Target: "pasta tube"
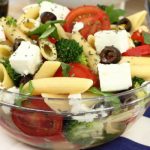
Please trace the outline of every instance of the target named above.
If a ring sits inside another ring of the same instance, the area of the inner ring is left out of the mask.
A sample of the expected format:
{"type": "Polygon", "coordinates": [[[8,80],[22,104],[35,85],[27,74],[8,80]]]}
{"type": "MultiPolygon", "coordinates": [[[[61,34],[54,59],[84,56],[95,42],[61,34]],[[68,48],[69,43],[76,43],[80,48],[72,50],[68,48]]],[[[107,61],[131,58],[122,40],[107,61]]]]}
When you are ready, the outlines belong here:
{"type": "Polygon", "coordinates": [[[132,32],[138,29],[144,22],[146,18],[147,12],[148,11],[145,10],[141,11],[132,15],[127,17],[131,22],[132,24],[132,32]]]}
{"type": "Polygon", "coordinates": [[[44,102],[52,109],[56,112],[58,113],[65,112],[70,112],[71,108],[69,104],[69,103],[68,99],[67,101],[68,95],[63,95],[49,94],[43,93],[41,94],[44,99],[44,102]],[[55,100],[51,100],[47,98],[55,98],[55,100]],[[59,98],[63,99],[67,99],[65,100],[59,100],[59,98]],[[57,99],[58,97],[58,101],[57,99]]]}
{"type": "Polygon", "coordinates": [[[9,57],[11,54],[11,47],[7,45],[0,45],[0,58],[9,58],[9,57]]]}
{"type": "Polygon", "coordinates": [[[24,19],[24,21],[23,21],[19,24],[20,30],[24,32],[24,33],[28,33],[36,29],[40,24],[40,22],[33,19],[24,19]]]}
{"type": "Polygon", "coordinates": [[[96,73],[97,73],[97,65],[100,61],[100,57],[97,55],[96,50],[91,47],[87,41],[85,41],[79,32],[75,32],[74,34],[73,32],[72,39],[73,39],[77,41],[83,48],[84,53],[87,58],[89,67],[96,73]]]}
{"type": "Polygon", "coordinates": [[[60,66],[62,64],[60,62],[56,61],[45,61],[37,73],[35,74],[34,79],[44,78],[53,77],[56,72],[60,66]]]}
{"type": "Polygon", "coordinates": [[[8,25],[5,19],[6,18],[2,18],[0,22],[0,25],[2,25],[4,29],[5,34],[8,39],[11,43],[14,43],[16,41],[14,40],[18,38],[21,39],[19,38],[26,40],[27,41],[31,40],[27,37],[28,36],[24,34],[20,29],[15,26],[8,25]]]}
{"type": "Polygon", "coordinates": [[[53,61],[57,59],[57,53],[55,45],[51,43],[46,39],[43,39],[39,41],[39,43],[41,51],[42,56],[47,60],[53,61]]]}
{"type": "MultiPolygon", "coordinates": [[[[93,84],[93,81],[89,79],[80,78],[76,78],[72,77],[73,78],[67,77],[58,77],[54,78],[47,78],[32,80],[33,88],[34,86],[33,95],[41,95],[41,93],[45,93],[60,94],[70,94],[83,93],[89,89],[93,84]]],[[[27,89],[29,87],[29,83],[27,83],[23,88],[23,89],[27,89]]]]}
{"type": "Polygon", "coordinates": [[[7,89],[13,86],[14,85],[13,82],[9,76],[6,70],[6,69],[3,64],[0,64],[0,78],[1,86],[7,89]]]}

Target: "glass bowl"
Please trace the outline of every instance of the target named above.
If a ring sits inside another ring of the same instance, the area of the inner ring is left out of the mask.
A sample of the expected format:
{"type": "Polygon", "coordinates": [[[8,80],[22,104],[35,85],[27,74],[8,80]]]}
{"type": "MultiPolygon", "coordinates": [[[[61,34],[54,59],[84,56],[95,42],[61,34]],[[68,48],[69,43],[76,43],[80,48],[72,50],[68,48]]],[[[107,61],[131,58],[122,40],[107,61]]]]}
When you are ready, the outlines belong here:
{"type": "Polygon", "coordinates": [[[53,98],[33,97],[29,97],[25,95],[9,92],[5,90],[0,90],[0,124],[4,130],[5,130],[14,138],[24,143],[40,148],[44,149],[61,150],[73,150],[84,149],[99,146],[112,140],[118,137],[138,119],[144,113],[150,102],[150,82],[148,82],[139,88],[111,95],[99,97],[98,96],[87,98],[77,99],[53,98]],[[22,106],[14,105],[14,99],[18,99],[22,98],[22,106]],[[77,103],[80,103],[83,109],[82,109],[76,113],[72,113],[73,109],[76,110],[77,103]],[[52,106],[52,109],[46,105],[46,103],[52,106]],[[74,102],[74,106],[72,103],[69,102],[74,102]]]}

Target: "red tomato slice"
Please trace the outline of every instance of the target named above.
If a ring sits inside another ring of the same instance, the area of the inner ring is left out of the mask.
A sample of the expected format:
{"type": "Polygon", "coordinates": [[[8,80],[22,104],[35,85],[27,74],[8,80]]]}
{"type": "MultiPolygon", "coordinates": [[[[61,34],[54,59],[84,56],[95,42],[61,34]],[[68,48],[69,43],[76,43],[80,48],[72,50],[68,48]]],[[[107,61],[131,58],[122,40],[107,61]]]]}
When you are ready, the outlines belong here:
{"type": "Polygon", "coordinates": [[[48,39],[51,43],[56,44],[57,41],[58,40],[52,37],[48,37],[48,39]]]}
{"type": "Polygon", "coordinates": [[[64,27],[65,31],[70,32],[72,32],[73,27],[76,22],[82,22],[84,23],[84,27],[81,31],[81,35],[82,34],[84,38],[87,38],[89,34],[93,34],[98,31],[101,30],[109,30],[110,28],[110,22],[109,17],[104,11],[99,8],[95,6],[82,6],[72,10],[68,15],[66,18],[66,24],[65,22],[64,27]]]}
{"type": "Polygon", "coordinates": [[[121,55],[126,56],[149,56],[150,54],[150,45],[144,45],[140,46],[133,48],[130,49],[126,52],[121,55]]]}
{"type": "MultiPolygon", "coordinates": [[[[93,80],[94,85],[97,85],[98,81],[98,79],[97,75],[92,72],[88,67],[79,63],[71,63],[69,64],[70,66],[69,76],[71,77],[74,77],[85,78],[93,80]]],[[[57,71],[55,75],[55,77],[61,77],[63,76],[62,72],[62,68],[60,67],[57,71]]]]}
{"type": "MultiPolygon", "coordinates": [[[[63,118],[59,115],[37,112],[33,112],[25,111],[17,109],[12,109],[12,119],[16,126],[23,132],[31,136],[45,137],[49,136],[53,136],[61,133],[62,131],[63,122],[63,118]]],[[[44,102],[43,100],[39,99],[34,100],[29,99],[22,102],[22,106],[24,107],[38,109],[47,110],[51,110],[44,102]]]]}
{"type": "Polygon", "coordinates": [[[139,42],[141,42],[141,44],[144,44],[144,38],[142,34],[143,33],[138,32],[140,31],[137,31],[133,32],[133,33],[131,37],[132,40],[139,42]]]}

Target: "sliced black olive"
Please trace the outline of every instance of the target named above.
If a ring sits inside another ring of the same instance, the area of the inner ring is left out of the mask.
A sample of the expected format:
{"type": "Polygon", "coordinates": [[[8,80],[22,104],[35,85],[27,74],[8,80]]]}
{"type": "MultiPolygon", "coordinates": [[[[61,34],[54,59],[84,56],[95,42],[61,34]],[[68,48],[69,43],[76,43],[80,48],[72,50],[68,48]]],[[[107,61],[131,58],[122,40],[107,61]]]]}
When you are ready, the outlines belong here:
{"type": "Polygon", "coordinates": [[[55,16],[56,15],[50,12],[43,12],[40,17],[41,18],[41,22],[44,23],[46,23],[48,21],[52,21],[57,20],[57,17],[55,16]]]}
{"type": "Polygon", "coordinates": [[[121,55],[120,51],[116,48],[112,46],[108,46],[106,47],[102,50],[100,54],[101,62],[101,63],[106,64],[114,64],[118,63],[121,59],[121,55]]]}
{"type": "Polygon", "coordinates": [[[17,51],[16,50],[20,45],[23,40],[24,42],[24,39],[20,39],[22,38],[18,39],[20,38],[16,38],[13,46],[13,51],[17,51]]]}
{"type": "Polygon", "coordinates": [[[20,84],[24,84],[23,85],[27,83],[28,82],[33,79],[33,75],[29,75],[31,74],[24,76],[23,76],[20,81],[20,84]]]}
{"type": "Polygon", "coordinates": [[[121,19],[118,23],[118,25],[124,25],[127,32],[130,32],[132,27],[132,25],[129,19],[125,18],[121,19]]]}

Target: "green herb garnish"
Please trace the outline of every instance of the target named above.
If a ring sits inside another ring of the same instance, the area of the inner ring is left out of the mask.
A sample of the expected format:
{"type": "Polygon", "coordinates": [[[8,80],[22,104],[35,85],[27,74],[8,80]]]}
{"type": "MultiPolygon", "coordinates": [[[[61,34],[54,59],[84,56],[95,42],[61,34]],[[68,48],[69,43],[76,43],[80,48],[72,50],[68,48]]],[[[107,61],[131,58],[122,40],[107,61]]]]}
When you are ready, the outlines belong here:
{"type": "Polygon", "coordinates": [[[4,65],[8,73],[8,74],[13,81],[16,86],[18,87],[19,85],[19,83],[21,79],[21,75],[17,73],[16,72],[11,66],[9,60],[7,59],[1,59],[0,62],[1,63],[4,65]]]}
{"type": "Polygon", "coordinates": [[[30,37],[32,35],[39,35],[41,40],[42,39],[49,37],[48,36],[54,37],[52,38],[58,39],[59,38],[56,26],[54,25],[58,23],[63,23],[66,21],[62,20],[58,20],[54,21],[49,21],[44,24],[41,23],[39,27],[33,31],[31,32],[29,32],[30,37]]]}
{"type": "Polygon", "coordinates": [[[106,96],[105,100],[106,102],[110,102],[115,109],[119,109],[121,105],[120,99],[116,96],[111,93],[103,92],[99,89],[95,87],[93,87],[88,90],[88,91],[96,95],[101,96],[106,96]]]}
{"type": "Polygon", "coordinates": [[[144,38],[144,43],[146,44],[150,44],[150,33],[144,32],[142,33],[144,34],[142,34],[144,38]]]}
{"type": "Polygon", "coordinates": [[[106,6],[107,7],[102,7],[102,6],[98,4],[97,6],[100,8],[103,8],[104,10],[108,15],[110,19],[110,21],[112,24],[115,23],[119,21],[119,17],[126,15],[125,14],[125,10],[119,9],[115,9],[114,5],[106,6]]]}
{"type": "Polygon", "coordinates": [[[6,17],[6,24],[12,26],[17,26],[17,20],[14,18],[10,16],[6,17]]]}
{"type": "Polygon", "coordinates": [[[38,5],[39,4],[43,2],[44,1],[52,2],[54,0],[37,0],[38,5]]]}
{"type": "Polygon", "coordinates": [[[20,106],[21,106],[21,105],[23,101],[28,99],[29,96],[33,96],[32,95],[34,88],[32,84],[32,81],[29,81],[29,85],[27,89],[22,88],[25,86],[22,84],[20,85],[19,90],[20,95],[18,97],[15,101],[15,105],[20,106]]]}
{"type": "Polygon", "coordinates": [[[62,71],[63,77],[69,77],[70,65],[65,63],[61,63],[62,71]]]}

